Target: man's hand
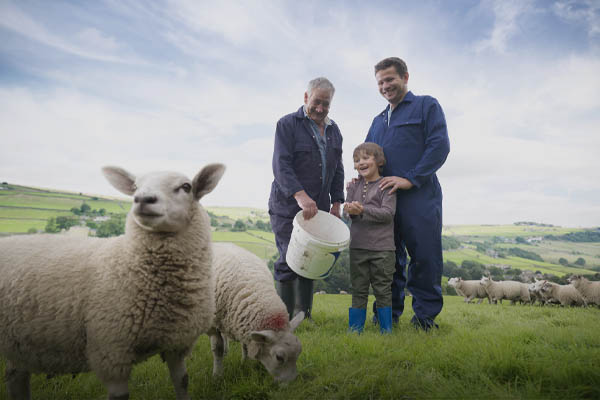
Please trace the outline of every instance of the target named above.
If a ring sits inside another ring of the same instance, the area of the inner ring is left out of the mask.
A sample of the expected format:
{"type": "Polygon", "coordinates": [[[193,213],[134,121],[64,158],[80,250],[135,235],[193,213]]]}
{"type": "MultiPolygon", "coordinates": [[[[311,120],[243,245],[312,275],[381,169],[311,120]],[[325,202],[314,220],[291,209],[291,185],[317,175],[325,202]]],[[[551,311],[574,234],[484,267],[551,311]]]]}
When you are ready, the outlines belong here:
{"type": "Polygon", "coordinates": [[[388,176],[381,179],[379,186],[380,189],[383,190],[387,188],[391,188],[390,190],[390,194],[394,192],[399,189],[404,190],[408,190],[412,188],[413,184],[408,180],[404,178],[395,176],[388,176]]]}
{"type": "Polygon", "coordinates": [[[309,197],[307,193],[303,190],[295,193],[294,196],[299,206],[303,211],[303,216],[305,220],[309,220],[317,214],[318,210],[317,206],[315,201],[309,197]]]}
{"type": "Polygon", "coordinates": [[[346,185],[346,190],[348,190],[351,184],[355,184],[359,179],[358,177],[355,177],[350,180],[352,181],[348,181],[346,185]]]}
{"type": "Polygon", "coordinates": [[[353,201],[353,202],[344,204],[344,209],[347,214],[352,215],[359,215],[363,213],[364,209],[362,205],[362,204],[357,201],[353,201]]]}
{"type": "Polygon", "coordinates": [[[330,214],[331,214],[339,218],[341,218],[340,209],[341,203],[339,202],[334,202],[330,210],[330,214]]]}

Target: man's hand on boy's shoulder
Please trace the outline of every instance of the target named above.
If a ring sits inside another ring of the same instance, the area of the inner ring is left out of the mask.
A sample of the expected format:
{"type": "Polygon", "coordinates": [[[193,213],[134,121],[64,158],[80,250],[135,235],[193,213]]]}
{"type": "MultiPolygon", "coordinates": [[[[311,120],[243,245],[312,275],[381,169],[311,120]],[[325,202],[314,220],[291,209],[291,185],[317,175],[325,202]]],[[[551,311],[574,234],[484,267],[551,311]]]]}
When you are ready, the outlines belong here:
{"type": "Polygon", "coordinates": [[[382,179],[378,187],[383,190],[390,188],[389,194],[394,193],[397,189],[404,190],[410,190],[413,186],[412,182],[405,178],[394,176],[387,176],[382,179]]]}

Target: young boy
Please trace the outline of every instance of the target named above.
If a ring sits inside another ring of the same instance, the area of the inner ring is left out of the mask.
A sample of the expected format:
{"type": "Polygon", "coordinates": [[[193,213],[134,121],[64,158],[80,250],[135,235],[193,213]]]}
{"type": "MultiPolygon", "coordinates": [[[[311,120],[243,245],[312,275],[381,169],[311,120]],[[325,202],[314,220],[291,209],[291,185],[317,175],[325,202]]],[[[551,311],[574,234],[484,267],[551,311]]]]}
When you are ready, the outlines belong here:
{"type": "Polygon", "coordinates": [[[359,177],[348,184],[346,201],[344,205],[344,214],[351,218],[350,268],[353,291],[352,298],[352,306],[349,310],[349,329],[361,333],[364,327],[370,285],[372,286],[378,308],[377,313],[381,333],[392,333],[392,300],[391,285],[395,268],[394,220],[396,205],[396,194],[389,194],[389,189],[383,190],[379,189],[380,174],[385,164],[385,158],[382,148],[374,143],[362,143],[353,151],[354,167],[359,172],[359,177]]]}

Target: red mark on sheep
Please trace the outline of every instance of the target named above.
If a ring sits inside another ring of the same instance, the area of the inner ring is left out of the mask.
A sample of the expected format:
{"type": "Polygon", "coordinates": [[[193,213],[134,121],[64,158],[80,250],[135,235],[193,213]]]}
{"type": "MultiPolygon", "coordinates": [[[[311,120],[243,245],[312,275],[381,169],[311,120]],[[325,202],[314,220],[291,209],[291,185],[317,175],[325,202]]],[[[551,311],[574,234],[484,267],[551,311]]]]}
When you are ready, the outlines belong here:
{"type": "Polygon", "coordinates": [[[280,313],[276,314],[273,314],[266,317],[262,325],[263,329],[277,331],[284,330],[287,326],[289,322],[287,313],[280,313]]]}

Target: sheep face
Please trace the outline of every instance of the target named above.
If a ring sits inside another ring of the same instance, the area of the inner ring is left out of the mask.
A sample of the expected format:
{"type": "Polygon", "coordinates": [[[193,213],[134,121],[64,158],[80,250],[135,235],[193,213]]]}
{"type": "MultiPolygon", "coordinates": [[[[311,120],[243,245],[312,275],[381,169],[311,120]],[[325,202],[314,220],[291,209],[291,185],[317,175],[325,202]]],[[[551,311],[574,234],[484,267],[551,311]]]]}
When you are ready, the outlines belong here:
{"type": "Polygon", "coordinates": [[[118,167],[103,167],[103,173],[111,184],[122,193],[133,196],[134,201],[131,211],[131,216],[137,225],[146,230],[156,232],[168,232],[172,233],[180,231],[188,226],[194,214],[196,203],[200,198],[214,189],[224,171],[224,166],[220,164],[213,164],[207,166],[199,172],[192,181],[183,175],[172,172],[154,172],[138,177],[118,167]]]}
{"type": "Polygon", "coordinates": [[[485,276],[481,278],[480,283],[482,285],[485,287],[487,287],[493,282],[491,278],[486,276],[485,276]]]}
{"type": "Polygon", "coordinates": [[[291,330],[279,331],[268,330],[251,332],[250,337],[251,341],[247,344],[249,357],[260,361],[277,382],[283,383],[287,383],[295,379],[297,375],[296,363],[302,349],[299,339],[293,334],[293,330],[297,327],[304,317],[304,313],[300,312],[290,323],[291,330]]]}
{"type": "Polygon", "coordinates": [[[570,283],[575,287],[577,288],[580,286],[581,282],[583,282],[585,278],[584,279],[582,275],[574,275],[569,278],[566,280],[570,283]]]}
{"type": "Polygon", "coordinates": [[[454,287],[455,288],[457,283],[462,279],[460,278],[459,278],[453,277],[455,278],[450,278],[448,281],[448,286],[454,287]]]}

